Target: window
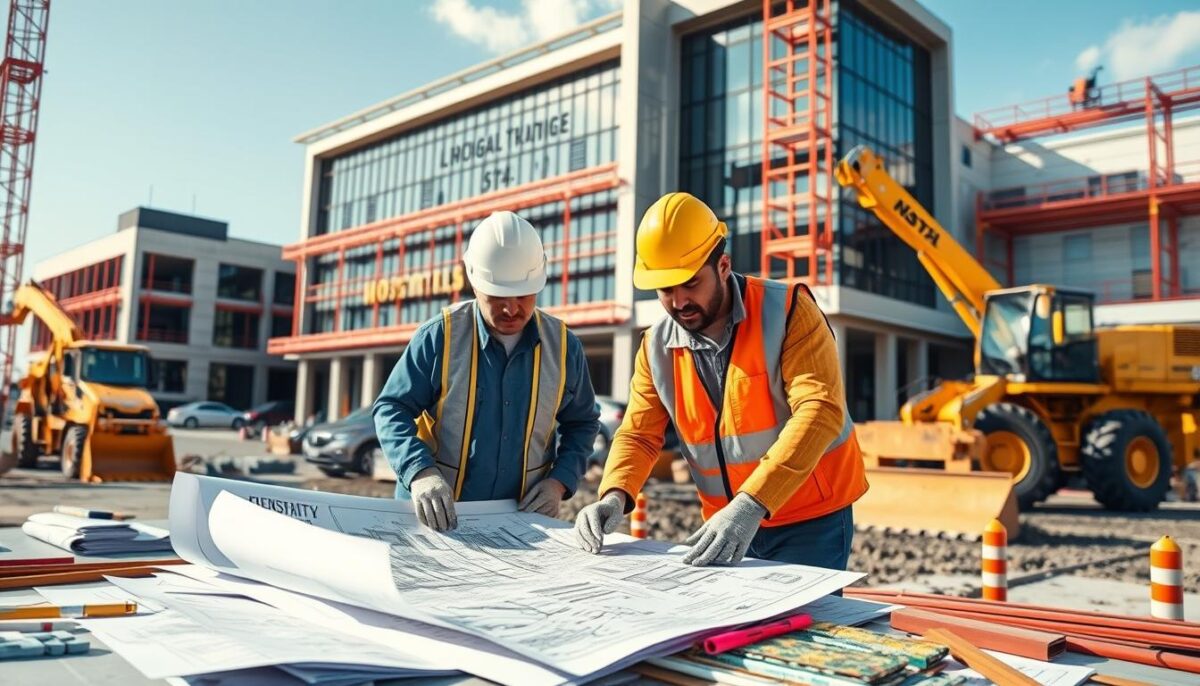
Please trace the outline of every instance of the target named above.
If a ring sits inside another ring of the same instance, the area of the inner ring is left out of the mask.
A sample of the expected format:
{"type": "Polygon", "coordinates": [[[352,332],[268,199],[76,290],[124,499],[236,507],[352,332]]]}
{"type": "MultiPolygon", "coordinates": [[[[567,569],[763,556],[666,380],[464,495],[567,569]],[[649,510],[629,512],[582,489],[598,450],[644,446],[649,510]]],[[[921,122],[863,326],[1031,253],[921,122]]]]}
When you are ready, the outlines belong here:
{"type": "Polygon", "coordinates": [[[296,281],[295,274],[283,272],[274,272],[274,285],[272,303],[280,305],[285,305],[290,306],[294,304],[295,290],[296,281]]]}
{"type": "Polygon", "coordinates": [[[262,280],[263,272],[259,269],[221,263],[219,267],[217,295],[221,298],[252,301],[262,301],[262,280]]]}
{"type": "Polygon", "coordinates": [[[272,314],[271,321],[271,338],[291,336],[292,331],[292,314],[272,314]]]}
{"type": "Polygon", "coordinates": [[[341,230],[502,189],[556,176],[615,160],[619,75],[619,63],[613,60],[567,75],[429,125],[388,138],[322,162],[318,195],[316,234],[341,230]]]}
{"type": "Polygon", "coordinates": [[[144,253],[142,260],[142,274],[140,282],[142,289],[189,294],[192,292],[193,260],[165,255],[150,253],[144,253]]]}
{"type": "Polygon", "coordinates": [[[182,360],[168,360],[156,359],[152,361],[150,390],[167,393],[184,393],[186,389],[187,362],[182,360]]]}
{"type": "MultiPolygon", "coordinates": [[[[932,134],[931,64],[929,52],[872,15],[858,0],[844,0],[839,3],[838,51],[842,57],[837,72],[839,119],[838,143],[841,155],[860,143],[868,145],[884,158],[893,177],[923,205],[932,208],[934,200],[932,134]]],[[[861,208],[851,194],[841,194],[836,230],[839,281],[842,285],[930,307],[936,305],[936,292],[933,283],[914,252],[906,247],[869,212],[861,208]]],[[[970,151],[965,145],[960,152],[963,165],[971,166],[970,151]]]]}
{"type": "Polygon", "coordinates": [[[967,168],[972,168],[972,153],[970,148],[966,145],[962,145],[961,150],[961,164],[967,168]]]}
{"type": "Polygon", "coordinates": [[[208,397],[213,400],[224,403],[234,408],[249,408],[252,404],[254,381],[254,367],[246,365],[226,364],[215,363],[210,365],[208,392],[208,397]]]}
{"type": "Polygon", "coordinates": [[[186,344],[189,339],[189,329],[190,307],[153,303],[144,303],[139,309],[139,319],[137,331],[137,340],[186,344]]]}
{"type": "Polygon", "coordinates": [[[215,312],[213,334],[213,344],[219,347],[252,349],[258,348],[258,338],[259,318],[258,314],[225,309],[218,307],[215,312]]]}

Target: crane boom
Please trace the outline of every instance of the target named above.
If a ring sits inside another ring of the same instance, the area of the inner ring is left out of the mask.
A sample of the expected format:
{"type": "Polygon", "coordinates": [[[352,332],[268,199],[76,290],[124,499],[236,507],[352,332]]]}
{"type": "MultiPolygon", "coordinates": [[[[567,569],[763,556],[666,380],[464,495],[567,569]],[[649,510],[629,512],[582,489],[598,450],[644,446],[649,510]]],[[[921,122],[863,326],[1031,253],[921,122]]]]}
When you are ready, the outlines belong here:
{"type": "Polygon", "coordinates": [[[35,281],[30,281],[18,289],[13,300],[14,307],[11,316],[14,325],[21,325],[30,313],[34,314],[46,327],[52,335],[54,341],[66,347],[84,338],[73,317],[62,308],[54,297],[35,281]]]}
{"type": "Polygon", "coordinates": [[[975,337],[979,338],[987,292],[1001,288],[996,279],[941,226],[886,170],[881,159],[865,146],[860,145],[851,150],[837,166],[835,176],[841,186],[854,188],[860,205],[874,213],[880,221],[917,253],[919,260],[975,337]]]}

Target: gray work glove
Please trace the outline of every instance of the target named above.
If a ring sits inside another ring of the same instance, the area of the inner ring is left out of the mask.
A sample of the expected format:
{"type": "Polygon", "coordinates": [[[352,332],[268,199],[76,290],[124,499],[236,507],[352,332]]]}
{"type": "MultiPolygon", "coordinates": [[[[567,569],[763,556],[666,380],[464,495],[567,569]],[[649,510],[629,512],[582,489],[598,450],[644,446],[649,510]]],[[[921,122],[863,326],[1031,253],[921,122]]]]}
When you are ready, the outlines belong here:
{"type": "Polygon", "coordinates": [[[534,512],[550,517],[557,517],[566,489],[562,483],[555,479],[545,477],[531,488],[520,504],[520,510],[526,512],[534,512]]]}
{"type": "Polygon", "coordinates": [[[576,518],[575,529],[577,543],[582,550],[594,554],[598,554],[602,546],[604,535],[613,532],[623,517],[625,504],[625,494],[618,490],[612,490],[598,501],[581,509],[576,518]]]}
{"type": "Polygon", "coordinates": [[[411,481],[410,490],[417,517],[422,524],[438,531],[455,529],[457,525],[453,491],[436,467],[429,467],[418,473],[411,481]]]}
{"type": "Polygon", "coordinates": [[[696,566],[705,566],[711,563],[735,565],[742,560],[764,517],[767,513],[766,509],[746,493],[738,493],[731,502],[717,512],[684,542],[693,547],[683,558],[682,562],[696,566]]]}

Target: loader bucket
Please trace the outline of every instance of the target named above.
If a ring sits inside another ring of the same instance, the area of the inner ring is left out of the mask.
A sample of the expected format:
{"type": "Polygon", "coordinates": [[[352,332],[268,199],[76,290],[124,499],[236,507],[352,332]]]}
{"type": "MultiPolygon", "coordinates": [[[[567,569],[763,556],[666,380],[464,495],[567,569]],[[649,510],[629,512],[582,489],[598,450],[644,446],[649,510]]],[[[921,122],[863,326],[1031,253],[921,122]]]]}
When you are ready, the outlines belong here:
{"type": "Polygon", "coordinates": [[[123,433],[96,431],[88,435],[80,468],[80,480],[87,482],[136,481],[169,481],[173,479],[176,467],[172,435],[165,433],[123,433]]]}
{"type": "Polygon", "coordinates": [[[1013,541],[1019,534],[1018,508],[1014,494],[1011,474],[995,472],[957,472],[928,469],[876,467],[865,472],[871,488],[853,507],[854,524],[878,529],[979,538],[991,519],[998,519],[1006,527],[1009,539],[1013,541]]]}

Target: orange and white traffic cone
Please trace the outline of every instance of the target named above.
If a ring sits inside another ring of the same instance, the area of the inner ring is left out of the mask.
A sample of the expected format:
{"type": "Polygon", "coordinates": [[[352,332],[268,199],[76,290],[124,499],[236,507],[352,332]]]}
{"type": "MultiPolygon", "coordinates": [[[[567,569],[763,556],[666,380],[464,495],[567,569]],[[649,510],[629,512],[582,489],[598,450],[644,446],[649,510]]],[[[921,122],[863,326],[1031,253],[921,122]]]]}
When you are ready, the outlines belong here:
{"type": "Polygon", "coordinates": [[[639,493],[636,498],[635,503],[635,507],[631,514],[630,525],[630,533],[632,537],[640,539],[646,539],[648,529],[647,520],[647,504],[645,494],[639,493]]]}
{"type": "Polygon", "coordinates": [[[987,526],[983,533],[982,552],[982,597],[987,600],[1007,601],[1007,531],[1001,522],[997,519],[993,519],[987,526]]]}
{"type": "Polygon", "coordinates": [[[1151,548],[1150,556],[1151,570],[1151,615],[1156,618],[1176,620],[1184,620],[1182,577],[1182,551],[1170,536],[1163,535],[1151,548]]]}

